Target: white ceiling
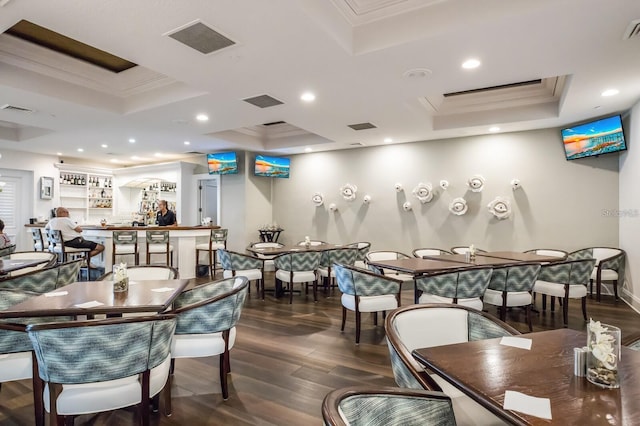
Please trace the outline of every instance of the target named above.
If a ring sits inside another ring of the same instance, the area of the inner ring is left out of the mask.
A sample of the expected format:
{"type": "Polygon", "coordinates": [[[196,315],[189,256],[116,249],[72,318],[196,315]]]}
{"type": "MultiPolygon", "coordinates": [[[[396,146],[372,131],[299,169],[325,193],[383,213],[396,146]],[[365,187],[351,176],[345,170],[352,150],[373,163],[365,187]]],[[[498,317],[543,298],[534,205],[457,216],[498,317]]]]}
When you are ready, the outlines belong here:
{"type": "Polygon", "coordinates": [[[14,149],[102,162],[116,159],[125,165],[184,158],[188,151],[207,152],[229,149],[291,153],[350,148],[353,144],[378,145],[387,137],[398,143],[485,134],[492,125],[506,132],[559,126],[628,109],[640,98],[640,36],[626,40],[622,37],[631,21],[640,18],[640,0],[621,0],[173,0],[11,0],[0,8],[0,33],[24,19],[141,65],[117,75],[5,35],[0,35],[0,106],[6,104],[33,109],[32,113],[0,110],[0,149],[14,149]],[[165,35],[193,21],[202,21],[238,44],[205,56],[165,35]],[[543,78],[541,87],[461,99],[443,98],[443,94],[525,81],[543,78]],[[241,101],[265,93],[285,104],[262,109],[241,101]],[[483,63],[475,70],[462,70],[461,63],[472,56],[483,63]],[[371,121],[378,128],[356,132],[346,125],[371,121]],[[316,93],[316,102],[304,103],[299,99],[304,90],[316,93]],[[286,121],[282,128],[263,129],[263,122],[286,121]],[[414,68],[426,69],[421,77],[408,77],[403,74],[414,68]],[[194,120],[197,113],[207,113],[211,119],[204,124],[194,120]],[[621,93],[605,99],[601,92],[614,87],[621,93]]]}

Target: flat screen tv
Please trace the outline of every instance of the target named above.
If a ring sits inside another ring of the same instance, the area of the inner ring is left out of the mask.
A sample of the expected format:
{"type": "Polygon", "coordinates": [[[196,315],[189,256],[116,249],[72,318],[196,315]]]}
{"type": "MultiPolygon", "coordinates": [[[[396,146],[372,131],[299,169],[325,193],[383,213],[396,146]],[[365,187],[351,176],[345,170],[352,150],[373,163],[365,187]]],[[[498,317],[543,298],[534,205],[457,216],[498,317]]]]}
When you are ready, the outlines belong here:
{"type": "Polygon", "coordinates": [[[256,176],[282,178],[289,178],[290,174],[290,159],[283,157],[274,157],[262,155],[257,155],[255,161],[255,168],[254,172],[256,176]]]}
{"type": "Polygon", "coordinates": [[[209,174],[215,174],[219,175],[228,174],[234,174],[238,173],[238,166],[236,154],[235,152],[226,152],[224,153],[215,153],[207,154],[207,159],[209,174]]]}
{"type": "Polygon", "coordinates": [[[621,115],[617,115],[609,117],[602,118],[561,130],[563,143],[567,160],[570,160],[622,151],[627,149],[622,126],[621,115]]]}

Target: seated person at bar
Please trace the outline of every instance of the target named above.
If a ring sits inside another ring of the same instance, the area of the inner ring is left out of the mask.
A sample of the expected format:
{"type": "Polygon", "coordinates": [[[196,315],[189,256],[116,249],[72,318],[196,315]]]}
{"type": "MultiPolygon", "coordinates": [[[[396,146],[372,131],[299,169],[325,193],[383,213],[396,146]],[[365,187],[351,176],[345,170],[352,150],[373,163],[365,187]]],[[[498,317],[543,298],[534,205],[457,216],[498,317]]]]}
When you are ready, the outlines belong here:
{"type": "Polygon", "coordinates": [[[167,208],[167,200],[158,200],[158,210],[156,218],[156,224],[160,226],[177,226],[176,216],[174,212],[173,212],[167,208]]]}
{"type": "Polygon", "coordinates": [[[84,239],[81,234],[82,228],[74,223],[69,216],[69,211],[63,207],[58,207],[55,212],[56,216],[49,221],[45,227],[47,229],[57,230],[61,231],[62,240],[63,240],[66,247],[90,249],[89,257],[95,256],[104,251],[105,247],[101,244],[84,239]]]}

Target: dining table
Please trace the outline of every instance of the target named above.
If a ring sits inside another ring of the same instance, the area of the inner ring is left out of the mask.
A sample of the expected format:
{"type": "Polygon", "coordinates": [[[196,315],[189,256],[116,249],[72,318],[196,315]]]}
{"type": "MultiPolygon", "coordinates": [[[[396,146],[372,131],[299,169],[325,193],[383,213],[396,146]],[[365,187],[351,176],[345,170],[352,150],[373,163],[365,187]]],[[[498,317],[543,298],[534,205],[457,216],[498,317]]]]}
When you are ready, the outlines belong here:
{"type": "Polygon", "coordinates": [[[411,353],[419,363],[454,386],[507,423],[518,425],[568,425],[572,424],[587,425],[603,424],[620,425],[640,425],[640,353],[622,346],[619,365],[620,387],[616,389],[605,389],[589,382],[586,377],[574,375],[574,348],[581,348],[586,345],[587,337],[586,332],[567,329],[559,329],[514,336],[517,340],[530,339],[531,349],[508,345],[500,338],[475,341],[427,348],[416,349],[411,353]],[[511,409],[504,409],[506,391],[513,391],[533,397],[550,399],[551,420],[511,409]]]}
{"type": "Polygon", "coordinates": [[[0,310],[0,318],[34,317],[47,316],[68,316],[104,314],[111,316],[117,316],[127,313],[157,313],[166,310],[177,296],[182,292],[189,283],[188,279],[177,279],[173,280],[130,280],[127,292],[113,292],[113,281],[85,281],[75,282],[47,293],[32,297],[20,303],[11,306],[4,310],[0,310]]]}
{"type": "Polygon", "coordinates": [[[277,255],[295,252],[313,252],[344,248],[356,248],[352,246],[340,244],[323,243],[321,244],[311,245],[307,247],[303,245],[283,245],[279,247],[256,247],[250,246],[245,249],[254,254],[259,254],[265,256],[277,256],[277,255]]]}
{"type": "Polygon", "coordinates": [[[42,258],[36,258],[28,259],[30,258],[11,259],[7,257],[2,257],[4,258],[0,258],[0,276],[8,274],[11,272],[25,268],[33,267],[50,261],[50,259],[42,258]]]}

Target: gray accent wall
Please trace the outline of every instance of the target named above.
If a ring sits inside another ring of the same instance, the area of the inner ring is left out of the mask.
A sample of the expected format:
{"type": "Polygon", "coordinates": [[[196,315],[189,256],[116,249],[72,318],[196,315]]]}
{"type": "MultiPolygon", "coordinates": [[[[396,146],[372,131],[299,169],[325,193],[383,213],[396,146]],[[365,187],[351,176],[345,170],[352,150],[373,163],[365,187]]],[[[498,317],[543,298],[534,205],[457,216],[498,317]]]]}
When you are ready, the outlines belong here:
{"type": "Polygon", "coordinates": [[[560,248],[569,251],[588,246],[618,246],[618,218],[607,213],[618,210],[618,155],[570,161],[565,160],[559,128],[534,131],[381,146],[292,156],[290,179],[275,179],[273,189],[273,219],[285,229],[280,240],[291,244],[307,236],[336,243],[370,241],[374,250],[396,250],[408,253],[419,247],[442,247],[473,244],[480,248],[495,250],[503,249],[560,248]],[[506,220],[497,220],[488,212],[487,205],[496,195],[510,198],[513,211],[512,217],[506,220]],[[413,188],[420,182],[432,184],[437,193],[430,203],[422,204],[412,194],[413,188]],[[448,212],[449,203],[455,197],[465,197],[470,208],[465,216],[455,216],[448,212]],[[486,180],[485,189],[479,193],[470,192],[466,184],[467,179],[476,174],[483,175],[486,180]],[[350,202],[342,199],[339,188],[346,183],[358,185],[357,200],[350,202]],[[324,194],[326,204],[316,208],[310,199],[316,191],[324,194]],[[513,192],[510,181],[515,177],[521,181],[522,189],[513,192]],[[406,200],[412,203],[413,211],[403,212],[402,205],[406,200]],[[439,189],[439,181],[447,179],[450,185],[446,191],[439,189]],[[372,202],[366,206],[362,201],[365,194],[372,196],[372,202]],[[399,193],[393,188],[396,183],[404,185],[404,191],[399,193]],[[330,202],[338,206],[336,213],[328,210],[330,202]]]}

